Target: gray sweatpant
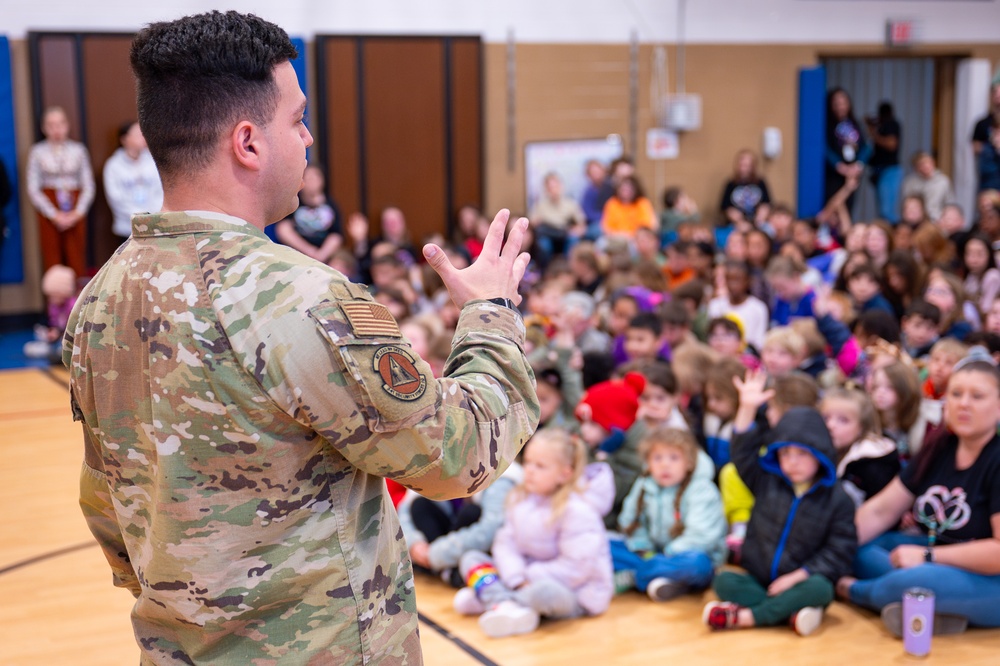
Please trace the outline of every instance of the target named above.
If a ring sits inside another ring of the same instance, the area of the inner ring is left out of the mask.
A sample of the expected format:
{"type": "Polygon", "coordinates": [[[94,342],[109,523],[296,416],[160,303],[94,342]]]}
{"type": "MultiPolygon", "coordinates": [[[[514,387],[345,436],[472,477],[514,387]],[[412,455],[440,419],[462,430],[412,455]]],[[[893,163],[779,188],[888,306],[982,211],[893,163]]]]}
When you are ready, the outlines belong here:
{"type": "MultiPolygon", "coordinates": [[[[574,591],[556,580],[549,579],[530,582],[516,590],[511,590],[499,579],[483,587],[478,592],[478,598],[487,609],[505,600],[512,600],[537,612],[540,616],[555,619],[565,619],[583,616],[587,613],[578,603],[574,591]]],[[[463,578],[467,578],[468,572],[475,567],[484,564],[494,564],[489,555],[479,551],[468,551],[460,559],[460,568],[463,578]]]]}

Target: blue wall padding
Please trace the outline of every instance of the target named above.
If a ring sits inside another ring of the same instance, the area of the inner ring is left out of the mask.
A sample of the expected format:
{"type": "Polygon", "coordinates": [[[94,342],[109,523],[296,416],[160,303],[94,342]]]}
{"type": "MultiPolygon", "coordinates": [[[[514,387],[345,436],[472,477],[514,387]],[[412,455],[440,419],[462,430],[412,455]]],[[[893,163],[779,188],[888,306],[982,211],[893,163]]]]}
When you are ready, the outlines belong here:
{"type": "Polygon", "coordinates": [[[815,68],[801,69],[799,73],[798,163],[797,212],[799,218],[814,217],[824,206],[824,184],[826,89],[826,72],[824,67],[820,66],[815,68]]]}
{"type": "MultiPolygon", "coordinates": [[[[297,58],[291,63],[296,74],[299,85],[308,98],[306,60],[306,47],[305,40],[300,37],[289,37],[298,52],[297,58]]],[[[276,225],[272,224],[265,228],[265,234],[274,241],[277,242],[276,231],[276,225]]],[[[306,115],[306,122],[307,126],[310,124],[308,115],[311,109],[307,104],[306,115]]],[[[312,149],[310,147],[307,151],[307,160],[311,155],[312,149]]]]}
{"type": "Polygon", "coordinates": [[[0,242],[0,283],[21,283],[24,279],[19,193],[19,171],[17,167],[11,63],[9,41],[6,36],[0,36],[0,156],[13,192],[13,198],[1,212],[6,222],[6,235],[0,242]]]}

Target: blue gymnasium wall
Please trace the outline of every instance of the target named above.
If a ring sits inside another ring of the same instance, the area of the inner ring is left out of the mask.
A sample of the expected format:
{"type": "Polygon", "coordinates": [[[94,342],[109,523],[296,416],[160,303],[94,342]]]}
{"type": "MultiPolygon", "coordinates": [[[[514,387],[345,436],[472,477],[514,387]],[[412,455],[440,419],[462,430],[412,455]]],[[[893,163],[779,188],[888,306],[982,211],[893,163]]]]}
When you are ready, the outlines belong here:
{"type": "Polygon", "coordinates": [[[799,70],[798,164],[797,189],[797,214],[799,218],[813,217],[824,207],[825,151],[826,74],[824,66],[799,70]]]}
{"type": "Polygon", "coordinates": [[[0,283],[20,283],[24,280],[18,177],[19,172],[17,168],[10,50],[8,37],[0,35],[0,156],[13,192],[12,199],[0,213],[6,221],[6,236],[0,240],[0,283]]]}
{"type": "MultiPolygon", "coordinates": [[[[298,37],[289,37],[298,52],[297,58],[291,63],[296,74],[299,85],[308,98],[306,59],[306,46],[304,38],[298,37]]],[[[265,234],[274,241],[278,242],[276,236],[276,225],[272,224],[265,228],[265,234]]],[[[306,123],[308,127],[311,123],[309,117],[310,108],[307,105],[306,112],[306,123]]],[[[307,159],[311,157],[312,147],[307,150],[307,159]]]]}

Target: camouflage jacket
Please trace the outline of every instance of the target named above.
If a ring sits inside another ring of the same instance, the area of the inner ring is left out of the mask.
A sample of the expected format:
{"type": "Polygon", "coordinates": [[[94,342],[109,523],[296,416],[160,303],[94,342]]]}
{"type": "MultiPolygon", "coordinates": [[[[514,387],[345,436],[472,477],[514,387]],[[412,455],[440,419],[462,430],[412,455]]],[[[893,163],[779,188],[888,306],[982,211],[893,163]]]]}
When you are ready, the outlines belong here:
{"type": "Polygon", "coordinates": [[[380,477],[389,477],[433,499],[472,495],[505,471],[538,422],[534,378],[523,352],[523,324],[517,313],[481,300],[463,308],[443,380],[435,380],[428,365],[412,352],[388,311],[337,272],[269,240],[261,231],[239,219],[214,213],[190,212],[134,216],[133,235],[90,282],[73,311],[63,343],[75,418],[83,421],[86,447],[80,485],[82,509],[113,570],[115,583],[136,595],[132,621],[144,664],[420,664],[421,660],[411,567],[397,518],[380,477]]]}

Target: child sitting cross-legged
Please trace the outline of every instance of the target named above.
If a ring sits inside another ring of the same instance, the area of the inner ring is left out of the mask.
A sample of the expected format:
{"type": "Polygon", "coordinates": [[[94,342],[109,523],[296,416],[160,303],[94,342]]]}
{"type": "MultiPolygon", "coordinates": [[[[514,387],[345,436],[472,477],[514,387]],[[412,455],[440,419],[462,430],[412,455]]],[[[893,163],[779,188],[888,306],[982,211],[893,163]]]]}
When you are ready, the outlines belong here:
{"type": "Polygon", "coordinates": [[[504,522],[493,542],[492,559],[483,552],[471,551],[462,555],[460,569],[469,586],[458,591],[453,602],[455,610],[466,615],[480,615],[479,624],[486,635],[497,637],[528,633],[536,629],[541,617],[560,619],[602,614],[608,607],[613,594],[613,576],[609,544],[602,517],[610,508],[614,493],[612,473],[605,463],[586,464],[587,450],[584,443],[564,430],[549,429],[536,433],[527,444],[523,456],[524,481],[509,496],[504,522]]]}
{"type": "Polygon", "coordinates": [[[857,547],[853,502],[837,481],[833,443],[819,412],[809,407],[793,407],[779,420],[764,454],[759,454],[762,442],[754,422],[757,409],[771,397],[762,373],[752,372],[745,381],[734,380],[740,394],[740,405],[734,420],[733,460],[741,477],[756,498],[742,550],[741,563],[748,573],[722,572],[715,579],[714,588],[721,601],[710,602],[704,609],[703,619],[713,630],[777,625],[787,621],[799,635],[810,635],[821,623],[824,608],[834,599],[834,582],[850,570],[857,547]]]}
{"type": "Polygon", "coordinates": [[[616,587],[633,587],[646,592],[653,601],[667,601],[687,592],[702,590],[710,584],[716,566],[721,565],[724,558],[726,525],[719,493],[712,481],[712,465],[698,465],[699,447],[690,432],[673,428],[658,428],[649,432],[640,443],[640,454],[645,462],[646,473],[635,482],[619,516],[619,525],[626,539],[611,541],[611,553],[615,570],[616,587]]]}

